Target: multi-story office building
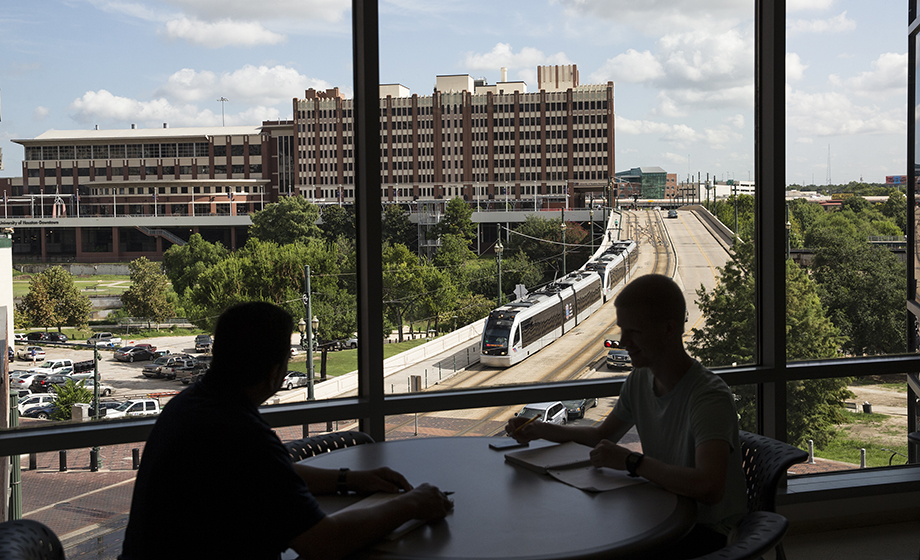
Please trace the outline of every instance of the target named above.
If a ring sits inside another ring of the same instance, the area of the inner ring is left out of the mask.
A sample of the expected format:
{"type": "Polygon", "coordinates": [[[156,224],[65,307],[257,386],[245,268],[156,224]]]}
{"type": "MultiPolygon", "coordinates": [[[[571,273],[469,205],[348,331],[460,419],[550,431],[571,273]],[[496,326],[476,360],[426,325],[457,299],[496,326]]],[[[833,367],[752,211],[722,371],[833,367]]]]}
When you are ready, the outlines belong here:
{"type": "MultiPolygon", "coordinates": [[[[258,126],[141,129],[47,132],[35,138],[14,140],[24,148],[22,178],[0,180],[5,205],[0,210],[0,225],[14,228],[14,258],[95,262],[131,260],[140,256],[157,259],[171,244],[184,242],[195,232],[234,249],[245,242],[250,213],[283,196],[302,196],[320,204],[349,204],[355,202],[354,104],[335,88],[322,92],[307,90],[303,99],[293,99],[293,121],[267,121],[258,126]]],[[[474,204],[530,209],[585,205],[586,196],[604,196],[614,170],[613,83],[580,86],[576,65],[537,68],[538,91],[529,93],[524,82],[507,81],[503,69],[501,82],[490,85],[466,75],[437,76],[437,88],[431,96],[417,96],[401,85],[381,85],[381,194],[386,202],[407,204],[412,209],[434,215],[451,198],[460,197],[474,204]]]]}

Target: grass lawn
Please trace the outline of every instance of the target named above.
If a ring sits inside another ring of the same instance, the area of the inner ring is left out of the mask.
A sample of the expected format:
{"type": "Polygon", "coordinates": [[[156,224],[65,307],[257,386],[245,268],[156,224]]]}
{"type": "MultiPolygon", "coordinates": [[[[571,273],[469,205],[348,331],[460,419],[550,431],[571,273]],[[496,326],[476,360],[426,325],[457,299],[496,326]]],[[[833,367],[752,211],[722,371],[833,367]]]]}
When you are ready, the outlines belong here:
{"type": "MultiPolygon", "coordinates": [[[[327,353],[327,376],[334,377],[357,370],[357,349],[327,353]]],[[[384,359],[398,354],[425,343],[427,339],[418,339],[410,341],[384,345],[384,359]]],[[[291,360],[288,370],[307,372],[306,355],[300,355],[291,360]]],[[[321,357],[320,352],[314,352],[314,369],[317,377],[320,377],[321,357]]]]}
{"type": "MultiPolygon", "coordinates": [[[[130,285],[130,280],[129,276],[123,275],[96,275],[91,277],[77,276],[74,277],[74,285],[83,293],[90,296],[95,295],[121,295],[130,285]]],[[[28,293],[30,284],[31,275],[24,275],[20,274],[14,274],[13,285],[13,298],[23,297],[28,293]]]]}
{"type": "Polygon", "coordinates": [[[826,447],[815,450],[815,455],[820,458],[859,465],[861,460],[861,449],[866,449],[866,462],[868,467],[889,466],[889,459],[893,465],[905,464],[908,451],[907,437],[903,430],[891,424],[890,415],[875,413],[855,413],[847,411],[848,423],[838,426],[837,434],[826,447]],[[904,442],[902,443],[881,443],[885,439],[904,442]],[[894,452],[901,453],[892,458],[894,452]],[[873,439],[872,434],[878,435],[873,439]]]}

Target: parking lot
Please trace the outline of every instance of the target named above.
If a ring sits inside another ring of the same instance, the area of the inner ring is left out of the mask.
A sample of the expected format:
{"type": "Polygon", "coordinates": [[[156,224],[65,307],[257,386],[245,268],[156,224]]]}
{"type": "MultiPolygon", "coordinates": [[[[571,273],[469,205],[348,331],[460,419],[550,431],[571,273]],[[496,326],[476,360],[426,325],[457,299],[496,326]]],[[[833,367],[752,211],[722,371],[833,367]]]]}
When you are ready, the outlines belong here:
{"type": "MultiPolygon", "coordinates": [[[[116,361],[113,357],[114,351],[110,348],[99,348],[100,357],[99,366],[100,376],[103,382],[116,388],[111,400],[125,400],[132,397],[141,397],[153,393],[179,391],[186,387],[179,380],[153,379],[144,377],[140,371],[152,361],[138,361],[130,363],[116,361]]],[[[139,339],[123,338],[123,346],[129,346],[140,343],[148,343],[156,346],[158,350],[168,349],[171,354],[184,353],[196,356],[194,349],[194,335],[187,336],[163,337],[148,339],[139,339]]],[[[80,346],[56,345],[36,343],[46,350],[46,359],[69,358],[75,361],[93,360],[92,349],[80,346]]],[[[31,369],[31,362],[17,359],[10,364],[10,370],[31,369]]],[[[35,367],[41,367],[42,362],[36,362],[35,367]]],[[[17,343],[15,350],[23,347],[17,343]]],[[[165,404],[167,397],[160,401],[165,404]]]]}

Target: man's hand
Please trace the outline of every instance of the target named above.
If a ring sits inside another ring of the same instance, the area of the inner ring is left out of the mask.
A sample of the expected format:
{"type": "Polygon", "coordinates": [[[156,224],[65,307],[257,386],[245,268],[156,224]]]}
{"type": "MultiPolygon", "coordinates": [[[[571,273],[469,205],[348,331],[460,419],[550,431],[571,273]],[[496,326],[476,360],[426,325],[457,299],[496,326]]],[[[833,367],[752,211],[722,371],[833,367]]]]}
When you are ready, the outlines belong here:
{"type": "Polygon", "coordinates": [[[453,507],[453,502],[438,488],[429,484],[424,483],[410,491],[405,495],[405,499],[411,502],[416,512],[414,518],[428,521],[443,518],[453,507]]]}
{"type": "Polygon", "coordinates": [[[625,460],[631,451],[606,439],[599,442],[589,455],[591,462],[594,467],[607,467],[619,470],[626,470],[625,460]]]}
{"type": "Polygon", "coordinates": [[[509,419],[506,425],[505,430],[508,435],[513,438],[519,443],[524,443],[541,438],[540,431],[543,424],[541,421],[516,416],[509,419]]]}
{"type": "Polygon", "coordinates": [[[348,489],[361,493],[371,493],[379,491],[393,493],[403,490],[408,492],[414,487],[407,481],[403,475],[387,467],[382,467],[376,469],[366,470],[348,471],[346,479],[346,485],[348,489]]]}

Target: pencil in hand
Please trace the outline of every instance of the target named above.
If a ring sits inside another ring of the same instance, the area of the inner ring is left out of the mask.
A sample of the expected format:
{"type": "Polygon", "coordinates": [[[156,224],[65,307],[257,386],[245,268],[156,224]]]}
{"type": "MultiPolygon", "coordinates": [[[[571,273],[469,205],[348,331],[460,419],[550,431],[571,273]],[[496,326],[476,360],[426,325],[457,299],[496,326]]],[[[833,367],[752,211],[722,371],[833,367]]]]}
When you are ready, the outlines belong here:
{"type": "Polygon", "coordinates": [[[525,422],[516,428],[511,432],[511,436],[515,434],[523,428],[531,423],[536,420],[538,420],[536,416],[530,418],[525,422]]]}

